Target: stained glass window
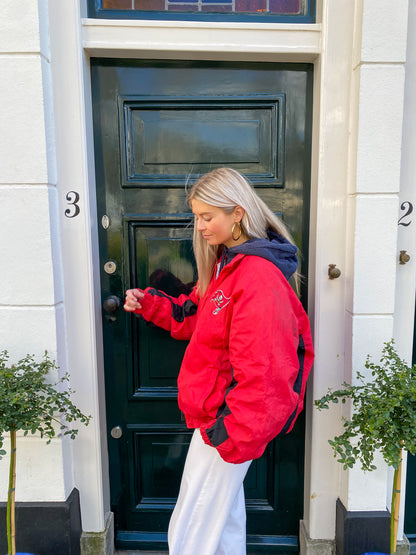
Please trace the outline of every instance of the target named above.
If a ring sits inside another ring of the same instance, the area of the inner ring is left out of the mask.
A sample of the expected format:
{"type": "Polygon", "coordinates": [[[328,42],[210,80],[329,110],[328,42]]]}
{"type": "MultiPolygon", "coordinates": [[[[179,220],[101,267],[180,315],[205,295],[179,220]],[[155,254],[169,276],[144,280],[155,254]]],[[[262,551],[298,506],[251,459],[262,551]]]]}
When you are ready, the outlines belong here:
{"type": "Polygon", "coordinates": [[[314,22],[315,10],[315,0],[89,0],[89,17],[136,19],[161,19],[226,20],[253,21],[310,22],[314,22]]]}

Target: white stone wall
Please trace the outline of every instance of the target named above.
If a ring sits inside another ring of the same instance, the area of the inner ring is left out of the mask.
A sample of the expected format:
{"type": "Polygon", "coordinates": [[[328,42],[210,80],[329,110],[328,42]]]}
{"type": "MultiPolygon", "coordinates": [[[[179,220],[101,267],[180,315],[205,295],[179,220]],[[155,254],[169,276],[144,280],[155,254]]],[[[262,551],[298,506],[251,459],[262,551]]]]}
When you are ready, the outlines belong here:
{"type": "Polygon", "coordinates": [[[397,252],[399,256],[401,250],[406,250],[411,259],[404,265],[399,264],[397,270],[394,327],[394,334],[396,345],[401,356],[411,363],[412,343],[412,331],[414,324],[414,308],[416,288],[416,161],[415,154],[416,150],[416,2],[410,1],[409,5],[408,38],[405,71],[404,110],[401,165],[400,209],[399,216],[397,252]],[[409,211],[412,204],[413,210],[409,211]]]}
{"type": "MultiPolygon", "coordinates": [[[[416,190],[415,182],[416,170],[416,99],[416,2],[412,1],[409,4],[408,35],[405,74],[404,108],[401,167],[400,208],[399,214],[400,222],[398,228],[397,257],[403,249],[409,254],[410,259],[405,265],[399,264],[397,268],[394,325],[394,337],[399,354],[411,365],[413,339],[412,332],[414,325],[414,316],[416,285],[416,190]],[[413,211],[408,215],[410,203],[413,207],[413,211]]],[[[406,455],[404,459],[401,491],[405,491],[406,477],[406,455]]],[[[405,512],[405,499],[402,495],[400,510],[402,516],[405,512]]],[[[400,524],[399,535],[403,533],[404,522],[402,517],[400,524]]],[[[389,489],[391,489],[392,479],[392,472],[390,472],[389,489]]]]}
{"type": "MultiPolygon", "coordinates": [[[[393,337],[396,271],[398,266],[397,249],[397,226],[399,202],[404,90],[407,32],[408,0],[400,0],[393,3],[388,0],[366,0],[357,6],[356,26],[361,27],[361,35],[357,33],[354,51],[352,74],[353,89],[351,119],[350,171],[349,176],[347,238],[349,257],[349,275],[346,299],[346,356],[345,377],[347,381],[355,380],[356,370],[362,370],[367,353],[375,358],[379,355],[384,342],[393,337]]],[[[388,495],[385,465],[381,460],[377,471],[365,474],[357,467],[341,474],[341,499],[348,510],[385,510],[388,495]]]]}
{"type": "MultiPolygon", "coordinates": [[[[65,349],[63,291],[58,215],[57,179],[56,170],[47,4],[47,0],[4,0],[1,4],[0,34],[0,258],[2,265],[0,280],[0,349],[7,349],[13,362],[28,353],[41,357],[45,349],[65,368],[65,349]]],[[[19,437],[17,448],[17,481],[16,496],[18,501],[43,501],[64,500],[71,489],[71,480],[64,478],[63,448],[61,440],[55,440],[48,446],[40,438],[33,436],[27,439],[19,437]]],[[[8,457],[0,461],[0,499],[7,499],[8,457]]]]}
{"type": "MultiPolygon", "coordinates": [[[[358,370],[363,371],[367,354],[377,357],[385,341],[400,333],[404,347],[403,356],[409,356],[413,333],[413,317],[415,267],[398,265],[398,255],[401,248],[412,249],[412,242],[403,247],[397,229],[401,196],[401,166],[405,149],[407,180],[414,174],[414,153],[408,152],[415,139],[402,140],[403,118],[407,119],[415,102],[408,101],[406,115],[403,104],[406,64],[408,4],[406,0],[392,3],[387,0],[358,0],[346,3],[323,0],[322,6],[322,52],[315,66],[314,112],[310,261],[311,267],[310,299],[316,351],[314,371],[310,381],[307,412],[305,506],[304,523],[309,536],[314,539],[333,539],[335,534],[335,503],[338,496],[348,510],[385,510],[390,492],[387,468],[380,459],[377,472],[363,473],[359,466],[347,472],[335,460],[326,440],[342,432],[342,413],[347,407],[333,406],[330,412],[317,413],[312,407],[312,400],[321,397],[329,387],[339,387],[344,380],[351,381],[358,370]],[[340,279],[329,281],[326,271],[328,263],[336,263],[342,273],[340,279]],[[409,276],[405,288],[400,289],[399,280],[404,267],[409,276]],[[409,297],[396,309],[397,297],[409,297]]],[[[405,128],[411,137],[413,127],[409,122],[405,128]]],[[[408,5],[414,13],[414,1],[408,5]]]]}

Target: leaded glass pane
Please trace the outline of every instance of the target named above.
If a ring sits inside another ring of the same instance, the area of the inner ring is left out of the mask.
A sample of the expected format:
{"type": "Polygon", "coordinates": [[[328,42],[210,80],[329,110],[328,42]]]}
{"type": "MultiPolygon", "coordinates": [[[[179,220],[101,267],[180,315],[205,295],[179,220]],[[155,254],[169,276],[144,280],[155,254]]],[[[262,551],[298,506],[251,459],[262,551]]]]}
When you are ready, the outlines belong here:
{"type": "Polygon", "coordinates": [[[131,18],[138,19],[142,18],[147,19],[181,19],[181,13],[184,19],[230,19],[242,20],[279,21],[296,21],[300,19],[305,22],[314,22],[315,0],[89,0],[89,17],[121,17],[127,19],[131,18]]]}

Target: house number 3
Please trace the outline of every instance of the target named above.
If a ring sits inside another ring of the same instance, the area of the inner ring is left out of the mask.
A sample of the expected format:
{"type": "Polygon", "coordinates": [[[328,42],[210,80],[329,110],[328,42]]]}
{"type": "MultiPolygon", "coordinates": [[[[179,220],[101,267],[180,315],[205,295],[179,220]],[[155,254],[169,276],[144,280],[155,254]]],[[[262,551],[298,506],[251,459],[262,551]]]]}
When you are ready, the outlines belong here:
{"type": "Polygon", "coordinates": [[[69,206],[65,211],[65,216],[69,218],[73,218],[79,215],[80,211],[80,208],[78,204],[80,198],[79,194],[75,191],[71,191],[66,194],[66,199],[69,206]]]}

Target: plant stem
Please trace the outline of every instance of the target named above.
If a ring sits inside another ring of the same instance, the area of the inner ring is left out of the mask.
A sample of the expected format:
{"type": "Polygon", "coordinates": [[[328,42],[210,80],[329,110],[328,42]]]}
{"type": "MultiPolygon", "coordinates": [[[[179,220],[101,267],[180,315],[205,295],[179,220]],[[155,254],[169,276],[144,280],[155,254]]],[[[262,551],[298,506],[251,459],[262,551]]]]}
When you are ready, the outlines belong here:
{"type": "Polygon", "coordinates": [[[391,522],[390,545],[390,553],[392,554],[396,553],[397,541],[397,537],[399,518],[401,485],[402,455],[402,450],[400,450],[400,463],[397,469],[395,469],[393,483],[392,501],[391,508],[391,522]]]}
{"type": "Polygon", "coordinates": [[[9,473],[9,484],[7,508],[7,528],[8,550],[8,555],[16,555],[15,536],[15,494],[16,472],[16,431],[11,431],[10,434],[11,447],[9,473]]]}

